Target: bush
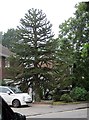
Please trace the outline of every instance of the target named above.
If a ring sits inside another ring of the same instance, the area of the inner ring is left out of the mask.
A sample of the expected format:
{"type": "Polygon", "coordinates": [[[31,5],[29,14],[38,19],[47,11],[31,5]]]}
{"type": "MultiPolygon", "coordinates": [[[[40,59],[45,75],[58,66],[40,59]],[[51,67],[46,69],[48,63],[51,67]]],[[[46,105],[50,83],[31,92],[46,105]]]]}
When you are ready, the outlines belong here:
{"type": "Polygon", "coordinates": [[[74,99],[72,100],[79,101],[83,101],[87,99],[86,97],[87,93],[88,92],[84,89],[86,88],[76,87],[70,92],[70,96],[74,99]]]}
{"type": "Polygon", "coordinates": [[[62,101],[68,102],[72,102],[73,101],[69,94],[63,94],[60,99],[62,101]]]}
{"type": "Polygon", "coordinates": [[[59,101],[60,101],[60,95],[53,95],[53,101],[56,101],[54,102],[59,101]]]}
{"type": "Polygon", "coordinates": [[[59,89],[61,88],[56,88],[53,93],[53,100],[56,101],[60,101],[60,97],[64,94],[69,94],[70,90],[69,92],[68,88],[66,88],[62,89],[64,88],[59,89]]]}

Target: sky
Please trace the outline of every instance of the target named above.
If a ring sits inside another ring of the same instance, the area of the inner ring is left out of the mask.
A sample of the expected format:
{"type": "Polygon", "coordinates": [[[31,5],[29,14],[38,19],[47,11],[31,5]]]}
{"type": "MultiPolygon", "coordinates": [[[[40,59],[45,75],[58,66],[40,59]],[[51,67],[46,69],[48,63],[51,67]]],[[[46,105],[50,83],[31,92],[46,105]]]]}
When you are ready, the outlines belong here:
{"type": "Polygon", "coordinates": [[[0,33],[2,30],[3,34],[4,32],[8,32],[6,31],[11,28],[15,28],[16,30],[16,28],[20,23],[20,19],[25,17],[25,13],[27,13],[29,9],[34,8],[40,9],[46,14],[47,20],[49,20],[52,25],[53,25],[52,30],[57,37],[58,33],[59,28],[58,30],[59,25],[72,16],[75,11],[75,5],[79,3],[80,2],[82,2],[86,0],[81,1],[83,0],[0,0],[0,33]]]}

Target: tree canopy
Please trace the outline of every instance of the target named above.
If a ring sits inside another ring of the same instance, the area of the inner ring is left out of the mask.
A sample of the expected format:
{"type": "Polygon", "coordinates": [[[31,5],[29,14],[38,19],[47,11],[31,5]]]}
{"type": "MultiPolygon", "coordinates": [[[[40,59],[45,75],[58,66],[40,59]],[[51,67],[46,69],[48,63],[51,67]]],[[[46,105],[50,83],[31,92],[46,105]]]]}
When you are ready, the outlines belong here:
{"type": "MultiPolygon", "coordinates": [[[[87,8],[88,3],[86,2],[82,2],[84,3],[80,3],[75,6],[76,8],[76,10],[74,14],[74,17],[72,17],[67,20],[59,26],[59,43],[61,44],[60,47],[61,52],[62,56],[59,56],[60,60],[63,60],[67,69],[71,69],[72,75],[73,76],[69,76],[69,78],[71,81],[70,83],[74,86],[79,86],[84,87],[88,90],[89,90],[88,85],[89,85],[89,81],[88,79],[89,77],[87,72],[89,68],[88,65],[89,67],[88,56],[87,59],[83,57],[82,58],[82,53],[83,47],[85,44],[89,42],[89,33],[88,35],[89,27],[89,10],[87,8]],[[66,65],[67,63],[67,67],[66,65]]],[[[70,75],[68,74],[70,73],[66,74],[66,75],[70,75]]],[[[64,76],[64,71],[63,74],[64,76]]]]}
{"type": "Polygon", "coordinates": [[[10,49],[11,51],[13,48],[15,42],[16,44],[17,39],[16,34],[16,30],[13,28],[9,29],[8,28],[7,32],[4,33],[2,39],[2,45],[10,49]]]}

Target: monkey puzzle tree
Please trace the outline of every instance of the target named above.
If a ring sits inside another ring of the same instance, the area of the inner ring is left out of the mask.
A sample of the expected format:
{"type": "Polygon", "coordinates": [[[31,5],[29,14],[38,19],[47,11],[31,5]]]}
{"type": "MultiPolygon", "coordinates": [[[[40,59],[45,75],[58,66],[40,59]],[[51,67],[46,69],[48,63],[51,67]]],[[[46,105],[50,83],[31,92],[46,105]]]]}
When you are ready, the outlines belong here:
{"type": "Polygon", "coordinates": [[[42,10],[31,8],[33,9],[29,9],[27,15],[26,13],[23,19],[21,19],[20,23],[21,23],[19,27],[18,25],[17,32],[18,42],[16,43],[15,48],[16,48],[15,51],[19,57],[20,59],[21,64],[24,66],[24,70],[22,75],[21,73],[21,77],[28,80],[28,81],[32,82],[34,91],[35,91],[36,97],[36,101],[40,101],[40,96],[39,92],[44,83],[50,84],[49,83],[49,81],[52,80],[52,64],[54,57],[55,50],[56,44],[55,40],[53,38],[54,34],[52,32],[52,24],[50,24],[49,20],[48,22],[46,16],[42,11],[42,10]]]}

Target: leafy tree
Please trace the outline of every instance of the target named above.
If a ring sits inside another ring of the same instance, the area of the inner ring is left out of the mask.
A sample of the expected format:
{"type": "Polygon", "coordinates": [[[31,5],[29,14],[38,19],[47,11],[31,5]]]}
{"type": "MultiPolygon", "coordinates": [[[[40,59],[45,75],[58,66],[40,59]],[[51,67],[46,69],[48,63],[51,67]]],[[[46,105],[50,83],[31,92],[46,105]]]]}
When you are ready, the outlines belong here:
{"type": "MultiPolygon", "coordinates": [[[[87,59],[83,58],[81,54],[82,52],[83,45],[89,42],[89,33],[88,35],[89,27],[89,12],[88,7],[87,7],[89,3],[87,2],[85,2],[81,3],[83,2],[80,3],[75,6],[76,10],[74,14],[74,17],[72,18],[70,18],[59,26],[60,29],[59,34],[59,38],[60,42],[64,47],[62,49],[61,54],[63,50],[64,50],[63,54],[62,54],[64,58],[63,59],[66,62],[64,63],[69,63],[69,65],[67,64],[68,69],[70,68],[72,72],[72,76],[71,77],[70,75],[68,80],[70,79],[72,83],[73,86],[82,86],[80,87],[84,86],[87,90],[89,90],[88,85],[89,87],[89,83],[88,79],[89,77],[87,72],[89,68],[88,65],[89,65],[88,58],[87,59]],[[69,61],[69,62],[66,61],[70,60],[69,61]],[[71,69],[70,67],[71,65],[71,69]],[[64,41],[66,42],[63,42],[64,41]],[[67,59],[64,59],[65,58],[67,59]]],[[[62,60],[62,58],[60,55],[61,58],[59,59],[62,60]]],[[[66,64],[65,65],[66,67],[66,64]]]]}
{"type": "Polygon", "coordinates": [[[55,67],[56,72],[55,74],[57,81],[57,83],[58,87],[62,87],[61,88],[69,86],[69,85],[73,83],[71,83],[72,75],[72,69],[74,61],[73,62],[74,57],[73,59],[73,53],[74,49],[73,42],[71,39],[71,32],[70,27],[71,29],[71,24],[70,24],[72,20],[72,18],[69,19],[60,25],[59,26],[59,34],[58,38],[59,46],[56,56],[56,60],[57,64],[56,62],[55,67]]]}
{"type": "Polygon", "coordinates": [[[24,67],[23,73],[21,76],[25,81],[25,79],[27,80],[31,82],[32,82],[33,88],[36,94],[36,101],[40,101],[40,95],[39,93],[43,86],[44,89],[44,83],[48,83],[46,85],[50,83],[50,80],[52,80],[52,66],[54,58],[56,43],[55,39],[53,39],[54,34],[53,34],[51,30],[52,26],[49,21],[48,22],[46,16],[42,11],[42,10],[32,8],[28,10],[28,14],[27,12],[24,17],[20,22],[21,22],[20,26],[18,26],[17,31],[18,35],[18,39],[17,43],[15,47],[15,51],[17,55],[18,57],[19,55],[21,65],[24,67]]]}
{"type": "Polygon", "coordinates": [[[4,76],[8,79],[17,80],[16,78],[17,78],[19,74],[19,77],[22,73],[23,75],[23,68],[21,64],[20,65],[19,57],[18,57],[14,54],[12,55],[6,59],[10,62],[10,66],[5,68],[6,72],[6,76],[4,76]]]}
{"type": "Polygon", "coordinates": [[[89,90],[88,85],[89,87],[89,82],[88,78],[89,78],[87,71],[89,70],[89,60],[88,56],[87,58],[82,57],[81,54],[82,49],[84,44],[87,44],[89,41],[89,33],[88,35],[89,27],[89,10],[88,8],[89,2],[83,2],[76,6],[77,9],[75,13],[76,18],[75,16],[76,21],[75,19],[76,24],[74,29],[75,31],[75,36],[76,36],[74,41],[76,41],[76,48],[75,57],[76,59],[75,64],[74,73],[76,80],[76,85],[83,87],[85,87],[85,89],[89,90]]]}
{"type": "Polygon", "coordinates": [[[12,28],[13,29],[8,29],[8,31],[7,32],[3,34],[2,41],[2,45],[10,49],[11,51],[13,47],[14,42],[15,44],[17,40],[16,35],[16,30],[12,28]]]}

